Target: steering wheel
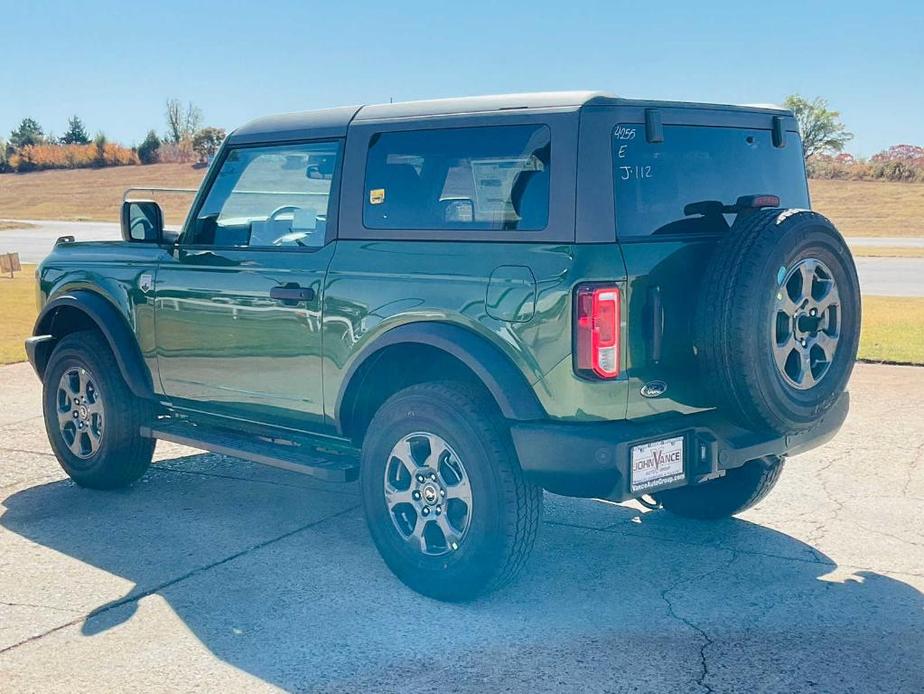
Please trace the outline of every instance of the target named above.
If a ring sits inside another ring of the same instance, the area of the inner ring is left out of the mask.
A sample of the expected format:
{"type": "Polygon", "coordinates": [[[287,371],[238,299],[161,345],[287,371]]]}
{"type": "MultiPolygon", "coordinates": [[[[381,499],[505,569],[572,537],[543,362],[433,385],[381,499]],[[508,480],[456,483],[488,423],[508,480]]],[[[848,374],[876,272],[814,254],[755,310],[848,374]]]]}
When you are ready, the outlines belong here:
{"type": "Polygon", "coordinates": [[[268,217],[268,221],[276,221],[277,216],[282,214],[286,212],[291,212],[293,213],[301,209],[299,206],[293,205],[284,205],[275,209],[268,217]]]}

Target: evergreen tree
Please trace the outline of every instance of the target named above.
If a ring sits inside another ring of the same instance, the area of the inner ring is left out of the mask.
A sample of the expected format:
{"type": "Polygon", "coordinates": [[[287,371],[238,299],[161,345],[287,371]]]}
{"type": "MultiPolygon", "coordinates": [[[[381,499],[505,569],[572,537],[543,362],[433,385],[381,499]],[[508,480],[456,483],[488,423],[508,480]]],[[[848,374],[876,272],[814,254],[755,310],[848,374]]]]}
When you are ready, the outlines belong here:
{"type": "Polygon", "coordinates": [[[27,117],[22,120],[18,128],[11,133],[10,139],[10,143],[14,148],[19,149],[26,146],[40,144],[44,142],[45,138],[43,130],[36,120],[27,117]]]}
{"type": "Polygon", "coordinates": [[[68,129],[60,139],[61,144],[67,145],[72,144],[84,145],[89,144],[90,138],[79,116],[75,115],[68,120],[68,129]]]}

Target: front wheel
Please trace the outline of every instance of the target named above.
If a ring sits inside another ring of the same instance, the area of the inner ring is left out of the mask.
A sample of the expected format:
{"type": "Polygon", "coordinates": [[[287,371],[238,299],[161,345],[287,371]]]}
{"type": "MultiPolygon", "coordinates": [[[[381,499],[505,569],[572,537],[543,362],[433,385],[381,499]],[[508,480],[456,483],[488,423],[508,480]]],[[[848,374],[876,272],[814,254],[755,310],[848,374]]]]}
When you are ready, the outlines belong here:
{"type": "Polygon", "coordinates": [[[479,391],[463,384],[446,382],[415,385],[393,395],[373,417],[363,446],[361,484],[364,509],[371,536],[389,568],[412,589],[439,600],[462,601],[495,589],[510,581],[523,566],[533,546],[541,518],[542,491],[525,480],[503,427],[503,422],[490,400],[479,391]]]}
{"type": "Polygon", "coordinates": [[[653,494],[654,498],[669,512],[683,517],[710,520],[728,517],[744,511],[759,503],[776,485],[784,465],[784,459],[775,457],[768,460],[752,460],[741,467],[728,470],[723,477],[697,485],[676,488],[653,494]]]}
{"type": "Polygon", "coordinates": [[[140,427],[147,422],[150,406],[132,393],[122,376],[114,356],[105,340],[95,331],[82,331],[66,335],[54,349],[44,373],[43,409],[48,438],[58,461],[67,474],[80,486],[96,489],[112,489],[126,486],[143,475],[152,460],[154,439],[140,437],[140,427]]]}

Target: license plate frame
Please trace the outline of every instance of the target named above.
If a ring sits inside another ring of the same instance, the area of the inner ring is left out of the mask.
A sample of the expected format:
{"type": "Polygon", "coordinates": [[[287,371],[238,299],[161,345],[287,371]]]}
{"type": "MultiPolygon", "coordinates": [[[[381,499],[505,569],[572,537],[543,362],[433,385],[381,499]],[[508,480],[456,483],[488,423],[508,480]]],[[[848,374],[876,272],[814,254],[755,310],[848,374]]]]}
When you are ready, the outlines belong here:
{"type": "Polygon", "coordinates": [[[629,483],[631,494],[646,494],[651,491],[675,485],[686,478],[686,436],[680,435],[631,445],[630,450],[630,476],[629,483]]]}

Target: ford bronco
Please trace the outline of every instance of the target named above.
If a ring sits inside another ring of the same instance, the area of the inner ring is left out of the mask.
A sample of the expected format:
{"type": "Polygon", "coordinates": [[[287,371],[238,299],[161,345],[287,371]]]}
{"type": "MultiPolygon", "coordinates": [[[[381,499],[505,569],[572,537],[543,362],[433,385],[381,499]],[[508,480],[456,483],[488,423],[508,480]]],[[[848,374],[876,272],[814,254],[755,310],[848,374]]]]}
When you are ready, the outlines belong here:
{"type": "Polygon", "coordinates": [[[209,170],[180,232],[165,230],[160,206],[147,199],[122,204],[122,242],[59,242],[38,270],[40,314],[26,350],[44,386],[44,419],[59,464],[78,485],[102,490],[128,485],[145,473],[159,438],[334,481],[358,480],[370,535],[391,570],[413,589],[442,600],[464,600],[502,585],[520,571],[538,535],[544,489],[561,495],[641,501],[687,518],[720,518],[741,512],[766,497],[788,457],[820,445],[836,434],[848,411],[847,385],[857,350],[861,302],[854,262],[840,234],[827,219],[811,210],[799,135],[792,113],[777,108],[630,100],[584,92],[493,96],[329,109],[257,119],[230,134],[209,170]]]}

